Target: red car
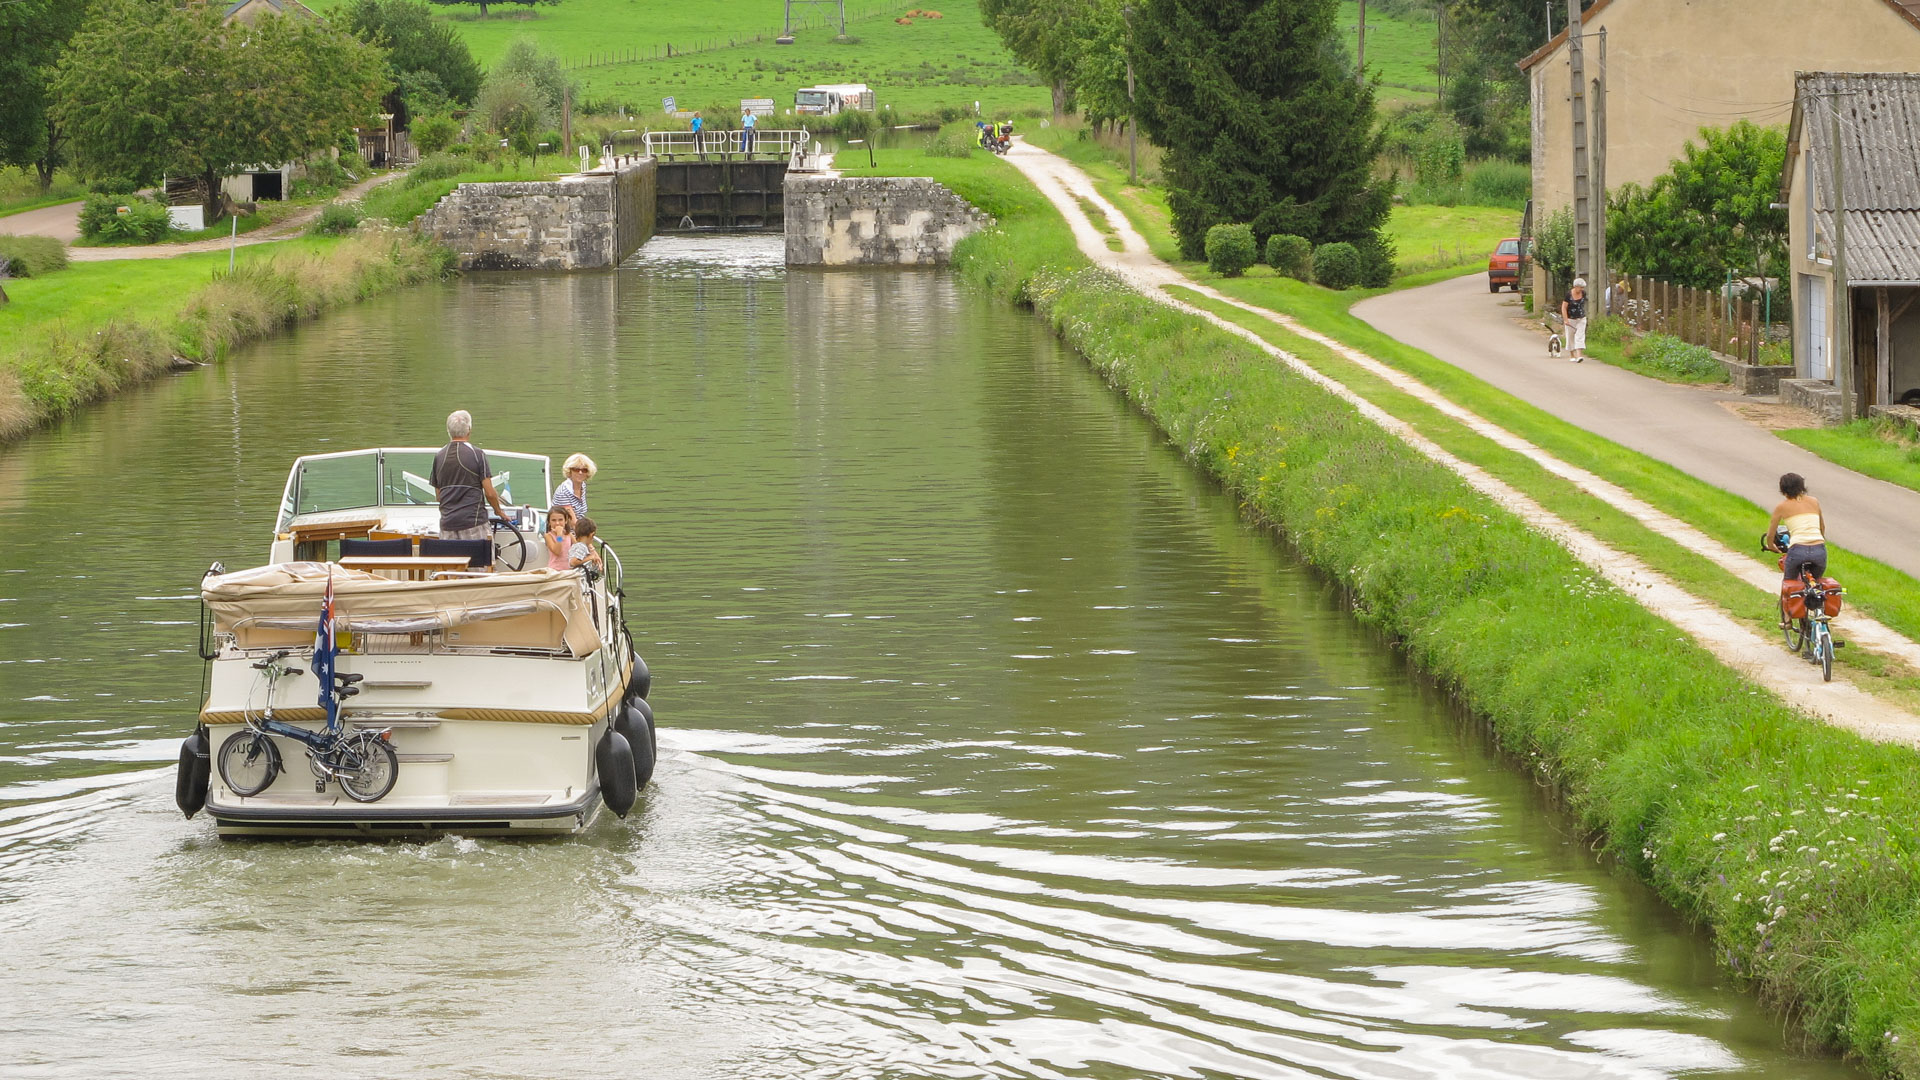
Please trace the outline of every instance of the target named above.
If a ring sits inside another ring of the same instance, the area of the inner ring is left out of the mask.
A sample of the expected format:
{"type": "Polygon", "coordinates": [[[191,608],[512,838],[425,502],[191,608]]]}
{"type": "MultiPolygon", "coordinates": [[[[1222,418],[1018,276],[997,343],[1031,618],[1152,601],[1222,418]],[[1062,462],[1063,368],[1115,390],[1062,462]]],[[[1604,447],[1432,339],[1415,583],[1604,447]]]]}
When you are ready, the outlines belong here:
{"type": "Polygon", "coordinates": [[[1488,260],[1487,271],[1489,292],[1496,293],[1505,285],[1517,293],[1520,289],[1520,265],[1522,261],[1523,244],[1521,238],[1507,238],[1500,241],[1488,260]]]}

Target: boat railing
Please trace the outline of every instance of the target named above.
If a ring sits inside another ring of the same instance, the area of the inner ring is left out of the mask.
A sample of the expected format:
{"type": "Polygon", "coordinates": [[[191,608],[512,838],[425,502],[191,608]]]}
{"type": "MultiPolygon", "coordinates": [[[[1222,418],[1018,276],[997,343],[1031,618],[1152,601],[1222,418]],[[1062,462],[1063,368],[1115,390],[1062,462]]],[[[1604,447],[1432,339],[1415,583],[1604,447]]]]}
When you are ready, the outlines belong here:
{"type": "MultiPolygon", "coordinates": [[[[448,621],[445,609],[431,608],[413,612],[384,612],[373,618],[355,619],[348,615],[340,620],[342,652],[346,654],[385,655],[502,655],[564,657],[572,655],[568,647],[518,643],[458,644],[445,640],[446,631],[502,619],[516,618],[545,611],[564,623],[569,616],[558,604],[541,597],[529,597],[504,604],[465,610],[458,621],[448,621]]],[[[234,621],[230,630],[214,635],[241,655],[263,654],[290,647],[287,643],[272,642],[260,645],[239,646],[240,636],[247,630],[298,632],[316,627],[312,617],[246,616],[234,621]]]]}

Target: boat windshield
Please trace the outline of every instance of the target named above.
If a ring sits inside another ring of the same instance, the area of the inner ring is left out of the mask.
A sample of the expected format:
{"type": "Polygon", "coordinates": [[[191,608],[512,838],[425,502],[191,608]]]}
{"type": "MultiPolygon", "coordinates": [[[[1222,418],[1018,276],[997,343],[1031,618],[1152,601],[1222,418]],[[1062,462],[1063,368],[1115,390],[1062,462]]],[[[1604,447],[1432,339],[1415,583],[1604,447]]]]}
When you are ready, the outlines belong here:
{"type": "Polygon", "coordinates": [[[824,105],[828,103],[828,92],[812,90],[801,90],[796,93],[796,105],[824,105]]]}
{"type": "MultiPolygon", "coordinates": [[[[295,465],[283,500],[280,527],[297,516],[361,508],[437,505],[437,496],[430,479],[436,449],[411,448],[361,451],[301,458],[295,465]]],[[[512,505],[529,505],[544,509],[549,491],[549,460],[543,456],[489,450],[493,483],[503,502],[512,505]]]]}

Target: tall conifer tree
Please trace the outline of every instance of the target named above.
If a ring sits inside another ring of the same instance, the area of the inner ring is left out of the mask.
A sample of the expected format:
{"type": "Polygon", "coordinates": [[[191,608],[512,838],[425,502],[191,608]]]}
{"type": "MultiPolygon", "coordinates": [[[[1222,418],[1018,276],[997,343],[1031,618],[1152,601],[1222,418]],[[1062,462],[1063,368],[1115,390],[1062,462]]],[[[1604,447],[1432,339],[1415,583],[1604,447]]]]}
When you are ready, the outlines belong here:
{"type": "Polygon", "coordinates": [[[1201,258],[1207,229],[1215,224],[1251,222],[1260,241],[1275,233],[1299,234],[1317,242],[1370,241],[1390,210],[1391,187],[1374,182],[1371,169],[1377,149],[1373,87],[1356,82],[1348,53],[1335,24],[1336,0],[1144,0],[1133,13],[1131,54],[1138,84],[1136,110],[1143,130],[1166,150],[1162,162],[1175,229],[1185,256],[1201,258]]]}

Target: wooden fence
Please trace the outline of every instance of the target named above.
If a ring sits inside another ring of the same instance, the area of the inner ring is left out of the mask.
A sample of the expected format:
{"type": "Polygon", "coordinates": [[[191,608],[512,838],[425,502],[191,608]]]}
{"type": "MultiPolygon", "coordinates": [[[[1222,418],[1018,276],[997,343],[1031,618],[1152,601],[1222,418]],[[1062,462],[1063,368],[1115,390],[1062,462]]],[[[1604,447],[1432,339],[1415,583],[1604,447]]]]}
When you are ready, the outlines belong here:
{"type": "MultiPolygon", "coordinates": [[[[1764,298],[1729,297],[1716,290],[1706,290],[1635,276],[1624,279],[1625,295],[1615,295],[1610,314],[1623,318],[1638,332],[1665,334],[1749,364],[1760,364],[1760,346],[1770,340],[1771,326],[1767,325],[1764,298]]],[[[1603,298],[1594,296],[1596,312],[1603,298]]]]}
{"type": "MultiPolygon", "coordinates": [[[[570,70],[667,60],[695,53],[703,53],[772,41],[784,31],[770,30],[764,33],[639,46],[609,48],[566,59],[562,64],[563,70],[570,70]]],[[[856,22],[874,18],[895,16],[914,7],[909,2],[885,2],[861,7],[847,7],[846,22],[849,27],[856,22]]],[[[831,14],[808,12],[795,17],[791,27],[795,31],[838,29],[840,22],[837,12],[831,14]]]]}

